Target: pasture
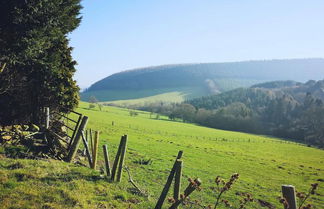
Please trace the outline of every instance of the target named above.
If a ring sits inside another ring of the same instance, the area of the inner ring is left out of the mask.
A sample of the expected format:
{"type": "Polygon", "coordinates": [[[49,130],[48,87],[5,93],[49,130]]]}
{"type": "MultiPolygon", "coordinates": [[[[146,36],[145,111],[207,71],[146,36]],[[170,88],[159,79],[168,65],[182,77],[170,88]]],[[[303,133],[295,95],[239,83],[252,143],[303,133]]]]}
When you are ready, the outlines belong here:
{"type": "MultiPolygon", "coordinates": [[[[193,193],[193,198],[200,199],[205,203],[213,204],[216,195],[209,189],[215,186],[214,179],[218,175],[226,179],[233,173],[240,173],[240,178],[231,191],[223,197],[229,199],[234,205],[238,198],[234,193],[239,192],[249,192],[257,199],[266,201],[276,206],[280,205],[277,198],[281,193],[281,184],[294,184],[298,191],[308,191],[311,183],[320,183],[318,195],[313,197],[311,202],[319,208],[324,204],[324,190],[319,181],[324,178],[324,151],[300,145],[271,137],[255,135],[237,132],[218,130],[185,123],[170,121],[163,117],[156,119],[154,114],[138,111],[138,116],[130,116],[129,110],[112,107],[104,107],[103,111],[87,109],[88,103],[81,103],[78,111],[90,117],[88,128],[101,131],[100,145],[107,144],[113,157],[122,134],[127,134],[129,138],[128,149],[126,156],[126,164],[130,169],[134,179],[141,187],[150,192],[152,201],[157,199],[165,182],[178,150],[184,150],[183,185],[187,184],[186,179],[190,177],[198,177],[203,181],[202,191],[193,193]],[[152,165],[140,165],[136,163],[141,159],[152,159],[152,165]]],[[[99,160],[103,165],[103,155],[99,153],[99,160]]],[[[256,204],[250,207],[261,207],[256,204]]]]}
{"type": "Polygon", "coordinates": [[[173,88],[164,88],[136,89],[132,89],[126,90],[122,89],[112,90],[100,90],[85,92],[81,93],[81,101],[89,101],[90,97],[93,96],[97,98],[100,102],[107,103],[124,103],[128,105],[138,104],[142,104],[146,102],[151,102],[149,103],[161,101],[166,102],[180,102],[186,100],[184,99],[189,99],[196,98],[202,95],[206,95],[206,90],[201,87],[175,87],[173,88]]]}
{"type": "MultiPolygon", "coordinates": [[[[217,194],[211,190],[216,186],[215,179],[219,175],[227,181],[233,173],[240,173],[240,178],[222,198],[230,201],[234,208],[238,208],[239,200],[243,198],[236,194],[246,192],[251,193],[256,202],[248,204],[246,208],[260,208],[259,199],[278,208],[282,208],[277,198],[281,195],[281,184],[292,184],[300,191],[307,192],[311,183],[319,183],[318,194],[314,195],[308,202],[313,204],[318,209],[324,205],[324,191],[322,183],[324,176],[324,151],[270,137],[206,128],[192,124],[170,121],[165,117],[161,116],[157,120],[155,114],[138,111],[138,116],[130,116],[129,110],[120,108],[105,106],[101,112],[98,108],[88,110],[89,104],[82,102],[77,111],[89,117],[88,128],[101,131],[97,171],[78,165],[52,160],[21,160],[4,158],[2,154],[6,151],[0,146],[0,203],[3,208],[145,208],[153,208],[161,192],[179,150],[185,151],[182,159],[184,163],[182,183],[182,192],[188,184],[187,179],[199,177],[202,181],[201,191],[196,191],[190,196],[192,200],[199,200],[203,205],[214,204],[217,194]],[[104,164],[102,145],[107,144],[111,161],[114,159],[120,139],[123,134],[128,134],[128,141],[125,165],[129,168],[132,177],[138,186],[149,193],[149,199],[132,193],[126,172],[123,172],[122,183],[110,183],[102,173],[104,164]],[[139,162],[152,160],[146,165],[139,162]]],[[[86,159],[81,157],[80,161],[87,165],[86,159]]],[[[170,204],[166,201],[163,208],[167,208],[170,204]]],[[[168,196],[172,196],[172,188],[168,196]]]]}

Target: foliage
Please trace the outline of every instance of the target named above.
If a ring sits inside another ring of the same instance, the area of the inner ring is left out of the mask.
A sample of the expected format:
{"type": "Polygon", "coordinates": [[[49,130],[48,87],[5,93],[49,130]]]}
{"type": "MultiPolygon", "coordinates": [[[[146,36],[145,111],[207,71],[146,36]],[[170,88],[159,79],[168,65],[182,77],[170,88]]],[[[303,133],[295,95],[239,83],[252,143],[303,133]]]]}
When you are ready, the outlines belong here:
{"type": "Polygon", "coordinates": [[[90,96],[89,101],[90,105],[89,103],[89,108],[95,108],[96,105],[98,105],[99,110],[102,111],[102,109],[103,105],[100,103],[99,102],[95,96],[90,96]]]}
{"type": "Polygon", "coordinates": [[[130,116],[137,116],[138,114],[136,111],[132,110],[129,111],[130,116]]]}
{"type": "Polygon", "coordinates": [[[209,91],[213,90],[211,86],[222,92],[224,91],[246,86],[253,83],[259,83],[266,80],[284,79],[301,80],[305,80],[305,74],[311,72],[315,76],[321,77],[320,71],[324,64],[324,59],[299,59],[294,60],[282,60],[260,61],[235,62],[229,63],[216,63],[194,64],[168,65],[142,68],[114,74],[99,81],[92,85],[87,91],[115,89],[151,89],[196,86],[205,86],[209,91]],[[212,81],[213,85],[209,85],[212,81]]]}
{"type": "MultiPolygon", "coordinates": [[[[286,79],[302,81],[306,78],[313,79],[322,77],[324,64],[324,59],[296,59],[294,60],[250,61],[246,62],[193,64],[167,65],[144,68],[126,71],[114,74],[103,79],[95,83],[85,91],[81,95],[83,101],[88,101],[89,95],[95,95],[102,102],[108,101],[137,99],[170,93],[179,92],[188,99],[196,98],[220,93],[242,87],[248,87],[255,84],[271,80],[286,79]]],[[[163,97],[158,101],[169,101],[167,97],[163,97]]]]}
{"type": "Polygon", "coordinates": [[[302,83],[294,81],[289,80],[287,81],[275,81],[267,82],[259,84],[257,84],[250,87],[255,88],[262,88],[273,89],[280,88],[291,87],[295,87],[301,85],[302,85],[302,83]]]}
{"type": "Polygon", "coordinates": [[[242,88],[216,95],[190,100],[183,103],[173,103],[157,102],[137,107],[138,109],[165,115],[171,120],[177,120],[181,119],[185,122],[194,122],[208,127],[262,134],[267,134],[294,139],[309,145],[314,145],[320,147],[324,147],[324,105],[322,99],[324,95],[322,91],[324,87],[324,80],[315,82],[311,81],[304,84],[292,82],[273,82],[257,85],[258,87],[244,89],[242,88]],[[276,87],[274,91],[273,87],[276,87]]]}
{"type": "Polygon", "coordinates": [[[97,106],[91,103],[89,105],[89,109],[95,108],[97,106]]]}
{"type": "Polygon", "coordinates": [[[78,103],[78,93],[79,89],[72,77],[75,71],[74,67],[76,63],[71,56],[72,49],[69,45],[67,34],[74,30],[78,26],[80,22],[79,12],[81,8],[79,0],[64,1],[60,0],[31,1],[13,0],[14,1],[5,0],[0,2],[0,63],[6,64],[0,75],[0,109],[6,109],[0,113],[0,123],[7,123],[36,121],[42,107],[47,106],[53,110],[68,111],[74,108],[78,103]]]}
{"type": "Polygon", "coordinates": [[[89,103],[98,103],[98,101],[96,97],[94,96],[90,96],[89,101],[89,103]]]}
{"type": "Polygon", "coordinates": [[[261,84],[256,88],[238,89],[218,95],[200,98],[186,102],[192,105],[197,109],[195,118],[193,121],[200,124],[211,127],[229,130],[243,131],[255,133],[271,134],[276,136],[283,137],[292,138],[314,146],[324,147],[324,119],[324,105],[321,99],[324,98],[324,94],[321,89],[324,87],[324,80],[316,82],[310,81],[304,84],[298,83],[298,85],[291,87],[291,82],[281,89],[271,90],[272,86],[285,86],[281,83],[275,82],[263,84],[267,88],[258,88],[264,86],[261,84]]]}

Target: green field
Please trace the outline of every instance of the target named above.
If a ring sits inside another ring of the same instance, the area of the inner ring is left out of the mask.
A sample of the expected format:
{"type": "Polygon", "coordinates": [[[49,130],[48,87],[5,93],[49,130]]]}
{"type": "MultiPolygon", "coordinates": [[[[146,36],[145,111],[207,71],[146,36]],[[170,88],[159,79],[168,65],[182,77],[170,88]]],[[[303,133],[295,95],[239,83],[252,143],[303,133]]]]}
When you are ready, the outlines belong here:
{"type": "MultiPolygon", "coordinates": [[[[211,192],[211,187],[215,186],[214,179],[218,175],[228,179],[232,173],[240,173],[240,179],[224,197],[237,207],[239,197],[234,194],[238,192],[250,192],[256,199],[260,199],[281,208],[277,198],[281,193],[281,184],[294,184],[298,191],[307,191],[311,183],[320,183],[318,194],[312,197],[309,202],[314,204],[319,209],[324,205],[324,187],[318,180],[324,178],[324,151],[292,143],[286,143],[282,140],[270,137],[254,135],[243,133],[218,130],[185,123],[170,121],[164,116],[158,119],[146,112],[139,112],[138,116],[130,116],[129,110],[112,107],[104,107],[103,111],[96,110],[88,110],[88,104],[82,102],[78,111],[89,117],[88,128],[101,131],[100,140],[100,145],[108,144],[111,159],[114,157],[121,135],[128,134],[128,147],[125,164],[130,168],[133,178],[140,187],[148,191],[150,195],[149,201],[145,198],[134,195],[126,190],[132,186],[127,182],[127,175],[124,174],[122,184],[108,183],[105,179],[90,180],[98,178],[100,172],[95,172],[79,166],[56,162],[51,163],[39,161],[22,161],[29,169],[10,170],[7,166],[15,162],[9,159],[1,160],[0,167],[2,185],[0,198],[4,203],[23,202],[32,205],[26,198],[30,196],[34,198],[38,206],[44,205],[44,200],[40,196],[48,192],[54,194],[54,200],[48,204],[52,204],[54,208],[64,207],[64,201],[73,202],[69,207],[97,208],[101,205],[111,208],[127,208],[131,203],[131,208],[152,208],[156,201],[163,187],[178,151],[184,150],[183,159],[184,163],[182,188],[188,185],[187,178],[199,177],[202,181],[202,191],[193,193],[192,198],[200,200],[206,204],[214,204],[216,193],[211,192]],[[21,191],[25,186],[19,184],[15,174],[16,172],[30,173],[34,176],[23,183],[27,184],[30,180],[28,191],[21,191]],[[141,159],[152,159],[152,165],[140,165],[136,162],[141,159]],[[64,182],[64,175],[69,176],[70,181],[64,182]],[[54,180],[46,180],[46,177],[53,177],[54,180]],[[21,192],[28,195],[17,195],[21,192]],[[13,198],[9,197],[12,192],[13,198]]],[[[99,167],[103,167],[103,154],[99,152],[99,167]]],[[[259,203],[253,203],[247,208],[260,208],[259,203]]]]}
{"type": "Polygon", "coordinates": [[[185,100],[199,97],[202,95],[206,95],[207,93],[206,89],[199,87],[181,87],[177,88],[162,88],[154,89],[132,90],[103,90],[93,91],[81,93],[81,101],[89,101],[89,98],[92,96],[96,97],[100,102],[107,103],[130,104],[142,104],[146,102],[155,102],[159,101],[168,102],[181,102],[185,100]]]}
{"type": "Polygon", "coordinates": [[[120,107],[126,107],[134,105],[137,106],[141,106],[158,102],[172,102],[179,103],[185,100],[186,98],[186,94],[182,92],[176,91],[178,92],[172,92],[160,94],[154,96],[146,97],[138,99],[120,100],[113,101],[109,102],[101,102],[102,104],[115,105],[119,106],[120,107]]]}

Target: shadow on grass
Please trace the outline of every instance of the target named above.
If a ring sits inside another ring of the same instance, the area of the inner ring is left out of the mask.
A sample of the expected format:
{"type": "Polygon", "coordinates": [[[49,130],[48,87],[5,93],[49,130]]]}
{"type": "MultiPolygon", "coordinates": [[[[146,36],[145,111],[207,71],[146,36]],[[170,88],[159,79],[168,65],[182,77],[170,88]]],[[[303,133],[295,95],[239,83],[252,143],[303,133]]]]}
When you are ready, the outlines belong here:
{"type": "Polygon", "coordinates": [[[40,179],[41,182],[44,182],[50,184],[57,182],[70,182],[74,180],[84,180],[88,181],[95,182],[102,180],[104,180],[106,179],[97,174],[89,175],[84,174],[80,172],[70,172],[72,173],[67,173],[56,176],[49,176],[41,178],[40,179]]]}

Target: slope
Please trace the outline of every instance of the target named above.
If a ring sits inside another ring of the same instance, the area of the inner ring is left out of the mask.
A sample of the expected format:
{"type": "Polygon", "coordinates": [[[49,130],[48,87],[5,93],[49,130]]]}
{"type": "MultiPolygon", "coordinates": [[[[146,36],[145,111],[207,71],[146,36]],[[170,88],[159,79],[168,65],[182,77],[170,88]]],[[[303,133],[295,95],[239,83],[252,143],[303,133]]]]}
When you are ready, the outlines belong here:
{"type": "MultiPolygon", "coordinates": [[[[124,172],[122,184],[109,183],[104,179],[100,177],[99,172],[90,170],[79,165],[73,165],[55,161],[41,161],[2,159],[0,166],[0,202],[2,206],[20,208],[24,205],[31,208],[96,208],[129,208],[153,208],[166,180],[176,154],[180,150],[184,150],[183,187],[187,185],[187,177],[199,177],[203,181],[202,191],[193,193],[192,199],[202,200],[202,204],[213,203],[216,195],[210,189],[215,186],[214,178],[219,175],[227,180],[234,171],[240,173],[240,180],[233,185],[233,190],[223,196],[237,207],[239,197],[234,193],[243,192],[250,192],[256,200],[260,199],[280,208],[281,207],[276,197],[280,195],[280,188],[282,184],[294,184],[299,191],[307,191],[311,183],[319,182],[324,173],[324,151],[270,137],[212,129],[184,123],[169,121],[162,115],[159,120],[150,118],[150,113],[138,111],[138,115],[134,117],[129,115],[129,110],[112,107],[104,107],[103,111],[87,109],[88,103],[81,103],[79,110],[90,118],[88,128],[101,131],[100,146],[108,144],[111,159],[115,156],[121,134],[128,134],[129,139],[125,165],[130,169],[133,178],[140,187],[148,191],[151,195],[150,200],[131,194],[131,186],[127,181],[127,176],[124,172]],[[145,165],[137,163],[142,159],[152,159],[152,164],[145,165]],[[11,166],[17,163],[23,166],[11,166]]],[[[318,208],[324,204],[323,187],[319,186],[318,194],[309,200],[318,208]]],[[[99,152],[99,168],[103,166],[103,154],[99,152]]],[[[259,202],[254,202],[248,208],[260,208],[259,202]]]]}
{"type": "Polygon", "coordinates": [[[222,63],[190,64],[156,66],[126,71],[109,76],[95,83],[83,93],[81,95],[82,101],[87,101],[91,95],[96,96],[99,101],[108,101],[134,99],[142,98],[170,92],[183,92],[183,89],[189,90],[193,92],[199,92],[199,95],[193,94],[187,94],[185,99],[219,93],[241,87],[247,87],[262,82],[276,80],[286,80],[305,81],[311,79],[317,79],[323,77],[324,71],[324,59],[294,59],[292,60],[249,61],[244,62],[222,63]]]}

